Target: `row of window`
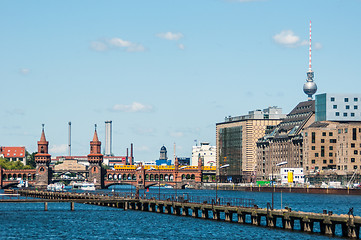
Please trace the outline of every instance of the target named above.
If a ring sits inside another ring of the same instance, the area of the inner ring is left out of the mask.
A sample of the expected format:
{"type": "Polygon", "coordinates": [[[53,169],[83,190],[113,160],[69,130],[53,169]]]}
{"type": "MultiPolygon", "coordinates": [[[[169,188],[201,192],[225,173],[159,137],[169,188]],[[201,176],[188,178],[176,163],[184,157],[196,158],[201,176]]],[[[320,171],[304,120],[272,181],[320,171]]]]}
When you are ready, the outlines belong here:
{"type": "MultiPolygon", "coordinates": [[[[348,117],[348,113],[346,112],[344,112],[343,115],[343,117],[348,117]]],[[[340,112],[335,112],[335,116],[338,116],[336,117],[340,116],[340,112]]],[[[351,118],[352,117],[355,117],[355,113],[351,112],[353,113],[350,113],[351,118]]]]}
{"type": "MultiPolygon", "coordinates": [[[[331,97],[330,99],[332,103],[333,102],[335,101],[335,97],[331,97]]],[[[349,102],[349,98],[344,98],[344,102],[349,102]]],[[[355,101],[353,102],[357,102],[358,100],[358,98],[356,97],[352,99],[355,101]]]]}
{"type": "MultiPolygon", "coordinates": [[[[347,110],[351,109],[350,108],[350,105],[346,105],[345,108],[347,110]]],[[[357,110],[358,109],[358,105],[354,105],[353,108],[353,109],[357,110]]],[[[333,109],[337,109],[339,107],[337,105],[333,105],[333,109]]]]}

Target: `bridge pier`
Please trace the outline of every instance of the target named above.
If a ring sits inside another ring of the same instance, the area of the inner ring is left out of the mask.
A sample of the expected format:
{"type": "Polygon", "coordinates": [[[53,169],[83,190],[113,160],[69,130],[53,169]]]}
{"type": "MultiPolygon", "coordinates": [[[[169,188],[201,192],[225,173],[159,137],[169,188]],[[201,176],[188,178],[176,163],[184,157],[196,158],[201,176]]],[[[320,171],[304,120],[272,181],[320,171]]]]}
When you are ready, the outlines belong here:
{"type": "Polygon", "coordinates": [[[220,220],[220,211],[219,211],[215,209],[213,211],[213,220],[220,220]]]}
{"type": "Polygon", "coordinates": [[[180,207],[175,205],[173,205],[173,214],[176,215],[180,215],[180,207]]]}
{"type": "Polygon", "coordinates": [[[209,213],[208,209],[204,209],[203,207],[202,212],[202,218],[207,219],[209,218],[209,213]]]}
{"type": "Polygon", "coordinates": [[[304,218],[302,219],[300,224],[301,226],[301,231],[308,232],[313,232],[313,222],[309,221],[311,220],[307,218],[309,217],[304,218]]]}
{"type": "Polygon", "coordinates": [[[158,203],[157,206],[157,212],[160,213],[164,213],[164,211],[163,206],[165,205],[161,204],[158,203]]]}
{"type": "Polygon", "coordinates": [[[189,208],[187,207],[182,206],[182,216],[189,216],[189,208]]]}
{"type": "Polygon", "coordinates": [[[350,218],[348,222],[343,224],[342,225],[342,235],[343,237],[354,238],[359,238],[359,227],[356,227],[354,224],[353,218],[350,218]]]}
{"type": "Polygon", "coordinates": [[[284,215],[284,217],[282,219],[282,225],[284,229],[293,230],[294,222],[294,220],[287,214],[288,215],[284,215]]]}
{"type": "Polygon", "coordinates": [[[245,223],[245,214],[243,212],[239,211],[237,211],[237,222],[243,224],[245,223]]]}
{"type": "Polygon", "coordinates": [[[167,214],[171,214],[172,212],[172,208],[171,210],[172,206],[170,205],[165,205],[165,213],[167,214]]]}
{"type": "Polygon", "coordinates": [[[272,217],[274,216],[270,213],[268,213],[267,216],[267,226],[273,228],[277,225],[276,224],[277,218],[276,217],[272,217]]]}
{"type": "Polygon", "coordinates": [[[149,206],[149,211],[152,212],[156,212],[156,204],[154,203],[150,203],[149,206]]]}
{"type": "Polygon", "coordinates": [[[190,208],[192,209],[192,217],[197,218],[199,217],[198,212],[199,208],[195,207],[190,208]]]}
{"type": "Polygon", "coordinates": [[[256,225],[259,226],[260,224],[260,217],[254,210],[251,215],[251,221],[252,225],[256,225]]]}
{"type": "Polygon", "coordinates": [[[232,220],[233,215],[232,212],[231,212],[227,210],[225,212],[225,221],[231,222],[232,220]]]}

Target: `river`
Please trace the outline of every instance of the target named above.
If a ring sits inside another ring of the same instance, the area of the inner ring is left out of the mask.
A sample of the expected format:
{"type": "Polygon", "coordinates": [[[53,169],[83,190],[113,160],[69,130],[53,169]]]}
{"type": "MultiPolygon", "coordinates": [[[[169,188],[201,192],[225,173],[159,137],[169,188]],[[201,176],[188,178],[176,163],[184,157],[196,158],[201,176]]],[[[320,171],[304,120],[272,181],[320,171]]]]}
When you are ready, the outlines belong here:
{"type": "MultiPolygon", "coordinates": [[[[327,237],[316,234],[308,234],[295,231],[290,231],[230,223],[219,221],[207,220],[163,214],[119,209],[81,204],[75,204],[75,211],[70,211],[70,203],[49,203],[48,211],[44,211],[44,205],[40,203],[0,203],[0,239],[262,239],[330,239],[327,237]]],[[[282,205],[291,207],[293,211],[302,211],[321,212],[325,209],[330,210],[337,214],[346,214],[350,207],[354,208],[355,215],[361,215],[361,196],[320,195],[312,194],[282,193],[282,205]]],[[[271,202],[271,193],[224,191],[218,191],[218,196],[223,197],[253,198],[259,207],[266,207],[267,202],[271,202]]],[[[215,190],[195,190],[187,189],[177,191],[178,194],[188,194],[200,196],[215,196],[215,190]]],[[[281,193],[274,193],[275,208],[281,208],[281,193]]],[[[130,187],[118,186],[114,191],[130,191],[130,187]]],[[[175,193],[175,190],[162,188],[161,193],[175,193]]],[[[150,193],[158,193],[158,188],[151,188],[150,193]]]]}

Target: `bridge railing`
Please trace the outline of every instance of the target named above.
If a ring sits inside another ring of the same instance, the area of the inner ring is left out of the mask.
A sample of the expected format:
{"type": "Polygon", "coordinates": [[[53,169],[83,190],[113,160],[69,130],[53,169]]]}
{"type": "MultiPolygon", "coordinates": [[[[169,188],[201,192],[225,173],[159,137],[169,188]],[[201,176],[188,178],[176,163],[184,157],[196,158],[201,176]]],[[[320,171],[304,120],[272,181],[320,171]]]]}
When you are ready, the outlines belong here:
{"type": "Polygon", "coordinates": [[[188,194],[174,195],[176,194],[168,194],[146,193],[141,193],[137,194],[133,192],[123,192],[109,193],[109,192],[105,195],[116,197],[126,198],[145,199],[152,199],[165,201],[180,202],[199,203],[217,205],[223,205],[241,207],[254,207],[255,203],[255,199],[239,198],[218,198],[217,201],[214,197],[206,196],[196,196],[188,194]]]}

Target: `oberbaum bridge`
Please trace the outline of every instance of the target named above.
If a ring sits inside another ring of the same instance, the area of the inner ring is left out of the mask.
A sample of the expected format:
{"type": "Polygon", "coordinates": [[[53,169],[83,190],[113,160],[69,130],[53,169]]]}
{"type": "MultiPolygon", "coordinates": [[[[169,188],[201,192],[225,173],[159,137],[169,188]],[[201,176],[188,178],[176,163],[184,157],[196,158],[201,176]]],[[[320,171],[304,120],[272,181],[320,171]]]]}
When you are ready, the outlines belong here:
{"type": "Polygon", "coordinates": [[[101,143],[98,139],[96,129],[93,139],[90,143],[90,153],[88,157],[89,166],[87,174],[88,180],[94,183],[97,189],[105,188],[115,184],[130,184],[137,187],[136,193],[116,192],[84,192],[80,193],[72,192],[53,192],[45,190],[52,179],[52,171],[50,167],[51,156],[48,152],[48,146],[43,129],[40,141],[38,141],[38,152],[35,156],[36,170],[10,170],[0,169],[0,187],[5,188],[19,184],[17,178],[28,181],[29,184],[35,186],[36,190],[26,189],[21,189],[9,194],[1,194],[0,203],[22,202],[27,203],[44,203],[44,210],[48,211],[48,203],[57,202],[70,202],[70,210],[74,210],[75,203],[79,203],[132,210],[143,211],[187,217],[191,217],[210,220],[231,222],[298,232],[313,233],[324,235],[358,239],[361,225],[361,217],[353,215],[353,208],[346,214],[338,215],[324,209],[322,213],[317,213],[294,211],[290,208],[275,209],[268,203],[266,208],[259,208],[253,199],[233,198],[218,198],[216,189],[216,198],[204,196],[193,196],[189,194],[162,194],[146,193],[140,194],[138,189],[143,189],[161,182],[174,186],[175,190],[185,185],[196,185],[201,183],[203,172],[200,159],[197,168],[188,169],[180,167],[176,159],[174,169],[147,169],[142,165],[131,168],[112,170],[106,170],[102,168],[103,155],[101,153],[101,143]],[[156,174],[148,174],[147,171],[156,171],[156,174]]]}

